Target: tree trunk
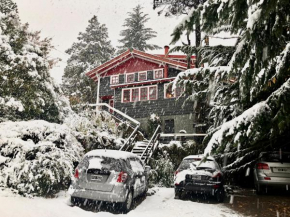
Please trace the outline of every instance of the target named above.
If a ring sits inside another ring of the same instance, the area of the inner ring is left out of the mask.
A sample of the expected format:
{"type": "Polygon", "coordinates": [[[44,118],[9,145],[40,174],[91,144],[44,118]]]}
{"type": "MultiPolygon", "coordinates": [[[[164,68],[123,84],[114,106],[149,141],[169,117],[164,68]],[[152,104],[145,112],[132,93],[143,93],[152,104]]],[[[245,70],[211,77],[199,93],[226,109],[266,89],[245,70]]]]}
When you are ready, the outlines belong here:
{"type": "MultiPolygon", "coordinates": [[[[196,29],[195,27],[195,40],[196,38],[195,42],[196,50],[198,51],[200,46],[201,46],[201,32],[200,28],[201,28],[199,21],[199,19],[195,25],[196,29]]],[[[196,58],[195,67],[198,68],[199,66],[199,60],[198,53],[197,51],[196,53],[196,58]]]]}

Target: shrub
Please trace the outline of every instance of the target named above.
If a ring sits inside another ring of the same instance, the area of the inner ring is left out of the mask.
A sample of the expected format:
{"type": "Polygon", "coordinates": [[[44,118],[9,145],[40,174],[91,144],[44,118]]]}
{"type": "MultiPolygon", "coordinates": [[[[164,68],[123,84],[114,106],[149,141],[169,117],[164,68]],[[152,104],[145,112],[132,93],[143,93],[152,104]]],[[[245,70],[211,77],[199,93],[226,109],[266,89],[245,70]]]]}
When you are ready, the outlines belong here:
{"type": "Polygon", "coordinates": [[[63,189],[67,189],[73,175],[74,167],[83,155],[83,149],[81,145],[75,138],[68,127],[62,125],[49,123],[45,121],[28,121],[26,122],[8,122],[0,123],[0,185],[15,189],[19,193],[25,195],[48,196],[52,195],[63,189]]]}

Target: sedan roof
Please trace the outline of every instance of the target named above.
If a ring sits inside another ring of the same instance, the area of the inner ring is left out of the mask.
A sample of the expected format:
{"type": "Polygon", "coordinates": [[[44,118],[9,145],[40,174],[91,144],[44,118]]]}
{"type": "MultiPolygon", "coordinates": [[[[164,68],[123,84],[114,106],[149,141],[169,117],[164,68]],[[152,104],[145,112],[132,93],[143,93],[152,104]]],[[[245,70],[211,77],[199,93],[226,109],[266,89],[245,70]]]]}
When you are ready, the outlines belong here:
{"type": "Polygon", "coordinates": [[[85,154],[87,155],[84,156],[97,156],[108,157],[116,159],[125,159],[133,157],[138,157],[138,156],[130,152],[115,150],[97,149],[98,150],[93,150],[85,154]]]}

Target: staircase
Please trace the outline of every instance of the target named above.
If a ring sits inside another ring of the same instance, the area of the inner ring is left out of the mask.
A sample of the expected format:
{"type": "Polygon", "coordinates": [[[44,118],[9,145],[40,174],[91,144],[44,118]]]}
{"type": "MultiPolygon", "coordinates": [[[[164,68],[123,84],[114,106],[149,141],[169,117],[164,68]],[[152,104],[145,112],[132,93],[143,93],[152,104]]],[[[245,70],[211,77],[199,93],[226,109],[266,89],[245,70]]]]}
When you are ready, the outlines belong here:
{"type": "Polygon", "coordinates": [[[134,146],[131,152],[135,154],[140,157],[142,161],[146,164],[148,163],[154,152],[158,146],[159,145],[159,141],[158,141],[160,133],[161,126],[159,124],[157,127],[153,135],[149,141],[138,142],[134,143],[135,138],[136,138],[136,134],[140,125],[140,123],[136,120],[129,116],[119,110],[116,109],[105,103],[98,103],[96,104],[91,104],[88,106],[92,106],[97,108],[95,109],[101,109],[99,108],[106,107],[107,112],[112,111],[114,112],[110,112],[113,118],[119,121],[124,121],[124,119],[128,121],[129,121],[129,125],[132,127],[133,131],[126,141],[119,150],[122,151],[127,151],[131,148],[133,144],[135,145],[134,146]]]}
{"type": "Polygon", "coordinates": [[[159,131],[161,128],[161,126],[159,124],[153,135],[149,141],[136,142],[131,152],[135,154],[140,157],[142,161],[146,164],[150,161],[149,160],[152,156],[157,147],[158,147],[159,143],[158,139],[159,135],[159,131]]]}

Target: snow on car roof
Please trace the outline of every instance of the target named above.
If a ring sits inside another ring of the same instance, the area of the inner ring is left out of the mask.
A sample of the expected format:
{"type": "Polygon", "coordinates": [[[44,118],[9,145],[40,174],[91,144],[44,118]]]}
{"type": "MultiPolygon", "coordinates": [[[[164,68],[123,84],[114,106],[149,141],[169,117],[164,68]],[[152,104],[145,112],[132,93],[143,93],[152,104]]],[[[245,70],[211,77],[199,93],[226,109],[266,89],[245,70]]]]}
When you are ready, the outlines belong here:
{"type": "Polygon", "coordinates": [[[84,156],[99,156],[108,157],[116,159],[126,159],[132,157],[138,157],[138,156],[130,152],[115,150],[98,149],[97,150],[93,150],[85,154],[87,155],[84,156]]]}
{"type": "MultiPolygon", "coordinates": [[[[205,155],[190,155],[184,158],[183,159],[183,160],[187,159],[191,159],[198,158],[202,159],[206,157],[205,155]]],[[[211,156],[208,156],[207,159],[213,160],[215,159],[211,156]]]]}

